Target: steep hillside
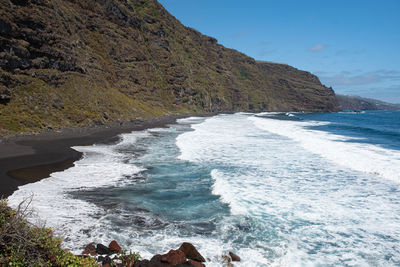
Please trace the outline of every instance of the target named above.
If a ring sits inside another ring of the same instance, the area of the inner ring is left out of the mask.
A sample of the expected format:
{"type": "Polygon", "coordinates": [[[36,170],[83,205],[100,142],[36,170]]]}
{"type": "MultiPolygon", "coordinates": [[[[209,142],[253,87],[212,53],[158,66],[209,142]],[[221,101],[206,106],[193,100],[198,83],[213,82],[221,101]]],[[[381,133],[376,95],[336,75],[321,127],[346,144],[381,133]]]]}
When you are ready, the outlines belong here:
{"type": "Polygon", "coordinates": [[[172,114],[218,112],[283,110],[334,111],[337,107],[334,92],[321,84],[317,77],[287,65],[257,61],[237,51],[225,48],[214,39],[184,26],[170,14],[155,0],[0,0],[0,134],[31,131],[68,126],[90,125],[172,114]]]}
{"type": "Polygon", "coordinates": [[[367,98],[363,98],[358,96],[346,95],[337,95],[337,100],[339,104],[343,110],[400,110],[400,104],[393,104],[373,99],[367,98]]]}

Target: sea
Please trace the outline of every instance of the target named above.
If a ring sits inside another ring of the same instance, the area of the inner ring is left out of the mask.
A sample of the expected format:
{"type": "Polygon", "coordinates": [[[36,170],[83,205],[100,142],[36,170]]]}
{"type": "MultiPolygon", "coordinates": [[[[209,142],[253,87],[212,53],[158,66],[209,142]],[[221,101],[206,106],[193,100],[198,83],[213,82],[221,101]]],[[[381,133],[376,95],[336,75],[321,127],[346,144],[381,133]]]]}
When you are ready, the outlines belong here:
{"type": "Polygon", "coordinates": [[[364,111],[331,113],[248,113],[222,114],[211,117],[192,117],[178,120],[175,124],[121,135],[116,143],[72,147],[84,156],[67,170],[50,174],[49,178],[22,186],[9,198],[10,205],[15,207],[28,196],[32,198],[31,207],[42,220],[64,239],[64,246],[78,253],[90,242],[107,243],[115,239],[123,247],[139,252],[145,258],[177,249],[183,241],[191,242],[207,260],[207,266],[226,266],[220,257],[231,251],[242,257],[236,266],[400,266],[400,111],[364,111]]]}

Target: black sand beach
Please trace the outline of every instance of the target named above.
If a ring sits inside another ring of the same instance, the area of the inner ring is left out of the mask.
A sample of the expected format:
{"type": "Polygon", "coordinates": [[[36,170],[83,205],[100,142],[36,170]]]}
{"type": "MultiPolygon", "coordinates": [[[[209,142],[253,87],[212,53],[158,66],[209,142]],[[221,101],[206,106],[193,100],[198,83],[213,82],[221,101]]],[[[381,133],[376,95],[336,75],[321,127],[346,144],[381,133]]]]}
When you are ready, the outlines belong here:
{"type": "Polygon", "coordinates": [[[118,141],[118,134],[164,126],[173,123],[179,118],[191,116],[192,115],[174,115],[150,119],[143,121],[136,121],[121,123],[117,123],[101,126],[68,128],[44,132],[37,135],[28,135],[20,136],[4,139],[0,139],[0,196],[4,198],[9,196],[21,185],[38,181],[49,176],[51,173],[64,170],[72,166],[74,162],[81,157],[81,153],[76,151],[70,147],[74,146],[91,145],[95,143],[106,143],[118,141]]]}

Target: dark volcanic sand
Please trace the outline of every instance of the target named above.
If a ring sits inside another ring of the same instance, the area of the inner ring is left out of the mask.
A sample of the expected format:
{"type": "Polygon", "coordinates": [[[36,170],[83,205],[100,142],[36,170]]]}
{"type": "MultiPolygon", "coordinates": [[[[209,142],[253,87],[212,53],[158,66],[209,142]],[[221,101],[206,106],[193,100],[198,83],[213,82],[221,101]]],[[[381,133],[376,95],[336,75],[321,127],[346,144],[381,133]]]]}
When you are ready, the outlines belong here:
{"type": "Polygon", "coordinates": [[[151,119],[144,121],[135,121],[95,127],[66,128],[61,130],[44,132],[38,135],[19,136],[6,139],[0,139],[0,197],[8,197],[21,185],[38,181],[49,176],[51,173],[64,170],[72,166],[74,162],[81,158],[81,153],[76,151],[71,148],[72,146],[91,145],[95,143],[106,143],[118,141],[118,135],[136,130],[158,127],[173,123],[179,118],[190,116],[186,115],[184,116],[169,116],[151,119]]]}

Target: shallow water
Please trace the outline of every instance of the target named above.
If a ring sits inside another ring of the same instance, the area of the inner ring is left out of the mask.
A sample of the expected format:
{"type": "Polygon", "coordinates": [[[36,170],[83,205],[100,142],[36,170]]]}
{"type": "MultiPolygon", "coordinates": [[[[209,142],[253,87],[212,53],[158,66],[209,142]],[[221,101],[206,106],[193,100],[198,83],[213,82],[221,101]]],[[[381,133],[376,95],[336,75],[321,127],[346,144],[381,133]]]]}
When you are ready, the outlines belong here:
{"type": "Polygon", "coordinates": [[[361,114],[349,113],[323,114],[283,114],[277,113],[220,115],[210,118],[198,118],[180,119],[176,125],[123,135],[117,144],[74,147],[85,156],[68,170],[52,174],[51,178],[23,186],[8,199],[14,206],[30,193],[34,193],[33,208],[65,237],[65,246],[80,252],[82,246],[92,241],[107,243],[114,238],[123,246],[140,252],[145,258],[157,253],[163,253],[185,241],[191,241],[209,261],[209,266],[222,266],[220,256],[230,250],[241,256],[242,262],[235,266],[400,266],[400,177],[400,112],[366,112],[361,114]]]}

